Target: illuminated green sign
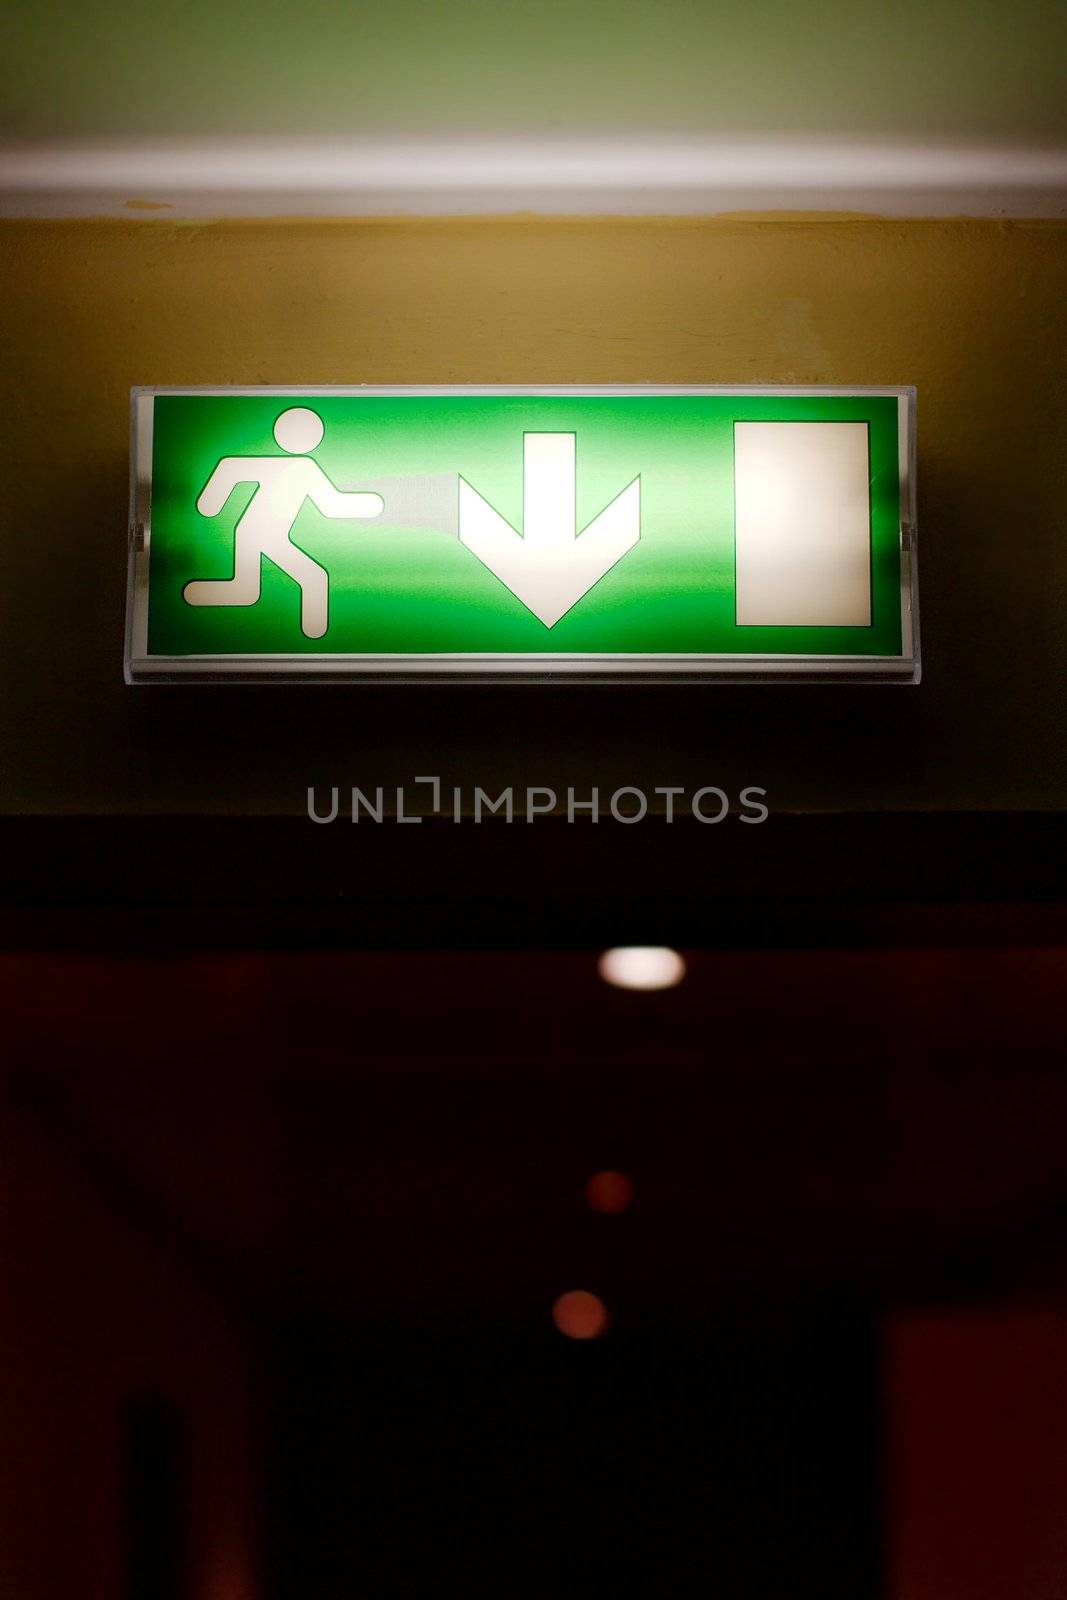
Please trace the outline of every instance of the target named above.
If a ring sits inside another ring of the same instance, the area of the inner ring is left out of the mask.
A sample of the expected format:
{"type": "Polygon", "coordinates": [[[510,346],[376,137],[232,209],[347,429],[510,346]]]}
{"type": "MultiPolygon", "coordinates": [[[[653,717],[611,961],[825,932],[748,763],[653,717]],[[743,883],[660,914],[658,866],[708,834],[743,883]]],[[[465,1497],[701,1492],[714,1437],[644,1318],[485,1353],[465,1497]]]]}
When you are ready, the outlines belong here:
{"type": "Polygon", "coordinates": [[[127,677],[134,681],[175,677],[536,678],[840,676],[918,678],[912,492],[913,392],[908,390],[648,389],[366,389],[134,390],[127,677]]]}

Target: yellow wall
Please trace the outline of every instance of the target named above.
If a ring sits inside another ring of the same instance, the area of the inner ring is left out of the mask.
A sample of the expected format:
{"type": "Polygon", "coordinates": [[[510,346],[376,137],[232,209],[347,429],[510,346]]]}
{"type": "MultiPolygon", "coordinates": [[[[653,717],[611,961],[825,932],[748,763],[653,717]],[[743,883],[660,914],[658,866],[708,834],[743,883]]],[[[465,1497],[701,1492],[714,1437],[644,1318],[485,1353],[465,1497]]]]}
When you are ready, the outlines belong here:
{"type": "Polygon", "coordinates": [[[0,516],[3,592],[0,804],[6,811],[302,811],[307,783],[395,783],[429,771],[466,784],[765,784],[775,809],[1059,807],[1066,796],[1062,668],[1067,637],[1067,391],[1067,227],[1061,224],[748,217],[703,220],[487,220],[345,223],[8,222],[0,227],[0,309],[3,487],[0,516]],[[121,673],[129,385],[384,382],[917,383],[919,390],[920,562],[926,679],[920,688],[432,689],[125,688],[121,673]]]}

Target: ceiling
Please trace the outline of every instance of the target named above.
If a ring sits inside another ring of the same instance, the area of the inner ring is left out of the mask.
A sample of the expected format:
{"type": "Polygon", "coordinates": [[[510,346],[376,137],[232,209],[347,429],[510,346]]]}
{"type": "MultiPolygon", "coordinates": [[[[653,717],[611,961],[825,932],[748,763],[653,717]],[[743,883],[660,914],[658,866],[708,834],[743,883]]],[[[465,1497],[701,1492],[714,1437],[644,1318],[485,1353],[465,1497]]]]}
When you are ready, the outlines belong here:
{"type": "Polygon", "coordinates": [[[594,952],[222,954],[170,960],[31,955],[0,957],[8,1075],[0,1081],[0,1126],[44,1173],[57,1161],[141,1233],[223,1292],[276,1302],[295,1296],[379,1315],[436,1307],[539,1317],[564,1288],[591,1287],[619,1308],[698,1304],[722,1292],[777,1293],[835,1284],[878,1297],[984,1293],[1005,1283],[1060,1279],[1065,1206],[1064,951],[694,951],[681,987],[652,995],[612,990],[597,977],[594,952]],[[637,1189],[631,1212],[595,1217],[581,1199],[587,1177],[603,1168],[627,1170],[637,1189]]]}
{"type": "Polygon", "coordinates": [[[252,0],[15,0],[3,12],[4,93],[0,101],[0,133],[9,140],[267,135],[275,137],[517,136],[804,135],[874,136],[920,142],[962,138],[1039,143],[1067,140],[1067,8],[1053,0],[895,0],[819,0],[803,7],[792,0],[582,0],[392,0],[384,6],[343,0],[252,0]]]}
{"type": "Polygon", "coordinates": [[[727,6],[723,0],[525,0],[395,0],[379,7],[342,0],[159,0],[151,6],[132,0],[14,0],[0,17],[0,47],[6,67],[0,107],[0,185],[6,210],[59,214],[140,203],[195,212],[206,190],[217,212],[566,209],[703,211],[782,206],[936,213],[965,210],[1058,215],[1067,186],[1067,8],[1050,0],[1026,0],[1008,9],[995,0],[826,0],[808,7],[781,0],[727,6]]]}

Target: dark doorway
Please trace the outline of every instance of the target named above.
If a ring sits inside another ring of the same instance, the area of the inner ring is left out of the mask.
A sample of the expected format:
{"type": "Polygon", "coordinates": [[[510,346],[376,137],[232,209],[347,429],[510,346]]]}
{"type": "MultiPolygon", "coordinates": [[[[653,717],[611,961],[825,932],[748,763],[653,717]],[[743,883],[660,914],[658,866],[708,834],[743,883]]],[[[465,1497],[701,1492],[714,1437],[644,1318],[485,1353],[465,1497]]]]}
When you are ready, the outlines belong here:
{"type": "Polygon", "coordinates": [[[123,1409],[123,1458],[125,1545],[124,1600],[178,1600],[185,1594],[188,1569],[186,1546],[188,1523],[185,1450],[180,1419],[176,1408],[161,1394],[147,1393],[129,1397],[123,1409]]]}

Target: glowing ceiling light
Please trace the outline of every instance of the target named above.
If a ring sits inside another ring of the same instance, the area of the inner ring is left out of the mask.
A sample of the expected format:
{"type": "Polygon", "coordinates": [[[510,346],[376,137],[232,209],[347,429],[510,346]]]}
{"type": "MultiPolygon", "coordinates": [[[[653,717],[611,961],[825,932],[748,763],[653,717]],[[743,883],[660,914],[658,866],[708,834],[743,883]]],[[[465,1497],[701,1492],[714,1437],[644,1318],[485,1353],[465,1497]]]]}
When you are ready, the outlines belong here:
{"type": "Polygon", "coordinates": [[[618,947],[604,952],[600,958],[598,968],[601,978],[615,986],[636,990],[654,990],[672,987],[680,982],[686,971],[685,959],[676,951],[666,947],[618,947]]]}

